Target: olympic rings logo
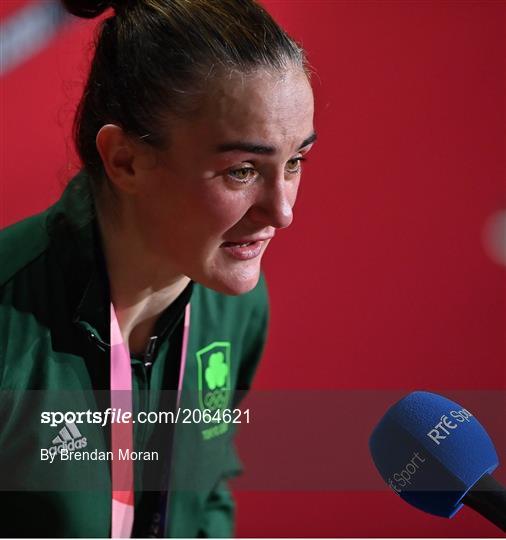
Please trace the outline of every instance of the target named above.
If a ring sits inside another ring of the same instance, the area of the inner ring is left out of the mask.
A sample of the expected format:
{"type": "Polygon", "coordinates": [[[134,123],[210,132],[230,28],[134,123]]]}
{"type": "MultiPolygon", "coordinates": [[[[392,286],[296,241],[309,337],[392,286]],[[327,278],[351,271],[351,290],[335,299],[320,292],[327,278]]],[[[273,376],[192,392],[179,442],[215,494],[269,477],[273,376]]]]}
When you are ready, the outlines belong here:
{"type": "Polygon", "coordinates": [[[206,408],[213,410],[223,408],[227,405],[229,392],[227,388],[222,388],[220,389],[216,389],[205,394],[204,399],[204,403],[206,408]]]}

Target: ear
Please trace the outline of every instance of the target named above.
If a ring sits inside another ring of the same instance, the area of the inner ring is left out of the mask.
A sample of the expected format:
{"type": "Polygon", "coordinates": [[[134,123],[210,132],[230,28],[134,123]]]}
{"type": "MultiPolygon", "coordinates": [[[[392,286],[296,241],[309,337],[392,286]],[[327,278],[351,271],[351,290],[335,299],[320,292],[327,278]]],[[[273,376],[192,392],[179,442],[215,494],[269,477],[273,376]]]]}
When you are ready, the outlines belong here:
{"type": "Polygon", "coordinates": [[[97,149],[101,157],[105,171],[110,181],[121,191],[131,193],[135,193],[137,186],[135,169],[134,164],[137,150],[134,144],[126,134],[121,127],[111,124],[106,124],[99,131],[96,138],[96,143],[97,149]]]}

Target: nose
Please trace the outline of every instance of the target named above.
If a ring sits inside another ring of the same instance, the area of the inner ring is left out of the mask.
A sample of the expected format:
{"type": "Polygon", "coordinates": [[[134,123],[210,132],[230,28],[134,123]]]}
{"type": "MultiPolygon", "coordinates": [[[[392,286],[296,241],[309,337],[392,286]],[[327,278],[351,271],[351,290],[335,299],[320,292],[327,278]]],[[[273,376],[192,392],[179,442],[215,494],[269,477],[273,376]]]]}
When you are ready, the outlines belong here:
{"type": "Polygon", "coordinates": [[[291,180],[287,180],[282,176],[275,179],[271,179],[267,180],[260,186],[257,200],[250,210],[250,217],[265,226],[269,226],[280,229],[288,227],[292,223],[293,217],[293,208],[297,194],[298,182],[291,180]]]}

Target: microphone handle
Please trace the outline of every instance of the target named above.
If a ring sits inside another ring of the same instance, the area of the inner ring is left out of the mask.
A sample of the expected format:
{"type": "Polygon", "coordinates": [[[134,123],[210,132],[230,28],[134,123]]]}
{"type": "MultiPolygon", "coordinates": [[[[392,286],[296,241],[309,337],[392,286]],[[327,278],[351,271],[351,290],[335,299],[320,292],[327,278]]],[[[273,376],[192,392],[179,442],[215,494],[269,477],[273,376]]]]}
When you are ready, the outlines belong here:
{"type": "Polygon", "coordinates": [[[506,491],[504,487],[489,474],[485,474],[468,492],[464,497],[461,502],[465,505],[473,509],[499,528],[506,533],[506,491]]]}

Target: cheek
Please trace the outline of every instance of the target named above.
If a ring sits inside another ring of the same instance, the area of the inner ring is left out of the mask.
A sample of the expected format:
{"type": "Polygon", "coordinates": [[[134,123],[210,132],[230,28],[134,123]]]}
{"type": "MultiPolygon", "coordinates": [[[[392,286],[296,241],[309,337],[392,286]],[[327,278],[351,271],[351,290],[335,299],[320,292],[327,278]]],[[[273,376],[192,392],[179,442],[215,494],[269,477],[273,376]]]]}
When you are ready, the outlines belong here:
{"type": "Polygon", "coordinates": [[[199,189],[186,189],[178,191],[172,200],[165,219],[166,228],[177,232],[175,236],[182,242],[189,246],[194,246],[195,250],[212,250],[223,241],[227,232],[235,226],[247,213],[251,205],[252,193],[248,194],[246,190],[229,189],[225,186],[222,180],[217,178],[200,182],[199,189]]]}
{"type": "Polygon", "coordinates": [[[171,221],[175,221],[181,233],[187,236],[191,236],[192,243],[202,244],[220,237],[242,219],[252,205],[253,194],[246,189],[241,190],[228,188],[221,179],[215,178],[211,180],[204,180],[199,183],[198,188],[180,190],[173,200],[176,204],[171,204],[172,216],[171,221]]]}
{"type": "MultiPolygon", "coordinates": [[[[140,220],[149,228],[146,233],[156,237],[171,235],[173,241],[185,242],[193,245],[211,243],[222,236],[245,216],[255,200],[255,190],[251,187],[236,187],[228,185],[222,177],[204,178],[196,178],[184,174],[178,175],[167,174],[167,170],[153,176],[147,184],[148,188],[140,195],[139,210],[144,218],[140,220]]],[[[165,242],[170,241],[165,237],[165,242]]]]}

